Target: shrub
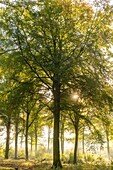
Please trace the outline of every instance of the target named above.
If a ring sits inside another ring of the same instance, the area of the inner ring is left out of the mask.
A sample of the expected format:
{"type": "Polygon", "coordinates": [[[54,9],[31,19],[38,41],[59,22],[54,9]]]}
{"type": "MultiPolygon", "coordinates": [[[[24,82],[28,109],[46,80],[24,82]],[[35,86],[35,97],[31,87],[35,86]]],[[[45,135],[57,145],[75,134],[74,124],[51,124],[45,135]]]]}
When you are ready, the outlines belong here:
{"type": "Polygon", "coordinates": [[[95,159],[94,155],[90,154],[85,154],[84,157],[85,162],[91,162],[95,161],[95,159]]]}
{"type": "Polygon", "coordinates": [[[4,156],[4,150],[2,145],[0,145],[0,158],[3,158],[4,156]]]}

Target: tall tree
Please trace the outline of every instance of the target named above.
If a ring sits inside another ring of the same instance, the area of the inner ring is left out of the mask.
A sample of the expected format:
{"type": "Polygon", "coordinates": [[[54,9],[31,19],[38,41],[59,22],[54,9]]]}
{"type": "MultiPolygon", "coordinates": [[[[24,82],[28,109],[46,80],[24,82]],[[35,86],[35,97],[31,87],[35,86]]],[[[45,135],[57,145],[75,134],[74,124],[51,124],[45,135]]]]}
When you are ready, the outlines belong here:
{"type": "Polygon", "coordinates": [[[85,2],[73,1],[48,0],[44,1],[40,0],[38,2],[29,0],[28,1],[24,0],[19,2],[5,3],[6,7],[2,12],[1,18],[2,18],[1,22],[3,33],[1,53],[8,53],[8,58],[13,57],[14,62],[21,61],[23,68],[30,68],[27,70],[31,71],[31,76],[35,77],[39,81],[46,85],[47,89],[51,89],[53,97],[54,105],[53,113],[54,117],[54,128],[53,151],[53,168],[62,167],[60,159],[59,138],[60,107],[61,103],[61,94],[66,87],[68,86],[74,89],[79,88],[86,98],[89,96],[93,98],[95,94],[94,92],[98,93],[100,89],[100,77],[106,79],[106,75],[107,67],[105,60],[105,53],[103,49],[108,49],[110,44],[112,40],[112,29],[110,28],[112,15],[111,8],[108,3],[102,5],[96,10],[86,3],[85,2]],[[103,72],[105,74],[99,74],[103,72]]]}

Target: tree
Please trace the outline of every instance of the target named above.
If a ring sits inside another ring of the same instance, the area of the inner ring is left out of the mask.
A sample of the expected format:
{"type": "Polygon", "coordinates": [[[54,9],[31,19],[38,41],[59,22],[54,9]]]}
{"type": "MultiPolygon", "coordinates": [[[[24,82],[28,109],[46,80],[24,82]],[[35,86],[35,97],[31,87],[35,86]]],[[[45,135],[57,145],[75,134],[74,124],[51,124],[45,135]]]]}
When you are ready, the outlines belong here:
{"type": "Polygon", "coordinates": [[[4,97],[2,92],[2,99],[0,105],[1,103],[1,117],[5,125],[6,129],[6,140],[5,155],[5,159],[8,159],[9,157],[10,142],[10,135],[11,125],[12,119],[13,107],[8,99],[9,95],[6,93],[4,97]]]}
{"type": "Polygon", "coordinates": [[[18,139],[19,131],[19,127],[20,117],[19,116],[20,110],[15,110],[17,111],[15,115],[16,115],[14,121],[15,119],[14,123],[15,121],[15,159],[19,158],[18,157],[18,139]]]}
{"type": "Polygon", "coordinates": [[[106,79],[106,72],[107,68],[104,49],[108,49],[110,44],[112,40],[112,30],[110,27],[112,15],[110,6],[107,4],[105,4],[95,12],[91,6],[84,2],[74,1],[68,0],[70,1],[50,0],[45,1],[39,0],[38,2],[32,1],[25,1],[19,2],[6,3],[6,8],[3,12],[1,16],[2,20],[2,24],[3,34],[1,53],[8,53],[8,58],[13,57],[14,61],[17,61],[16,56],[22,63],[23,67],[28,69],[32,76],[42,83],[46,85],[46,87],[52,91],[54,107],[53,111],[54,119],[54,128],[53,151],[53,168],[62,167],[60,159],[59,138],[59,130],[61,99],[61,95],[66,88],[69,87],[75,89],[80,89],[86,98],[87,97],[94,98],[94,95],[100,91],[101,84],[100,77],[106,79]],[[103,74],[99,73],[103,72],[103,74]],[[91,89],[88,87],[92,87],[91,89]]]}

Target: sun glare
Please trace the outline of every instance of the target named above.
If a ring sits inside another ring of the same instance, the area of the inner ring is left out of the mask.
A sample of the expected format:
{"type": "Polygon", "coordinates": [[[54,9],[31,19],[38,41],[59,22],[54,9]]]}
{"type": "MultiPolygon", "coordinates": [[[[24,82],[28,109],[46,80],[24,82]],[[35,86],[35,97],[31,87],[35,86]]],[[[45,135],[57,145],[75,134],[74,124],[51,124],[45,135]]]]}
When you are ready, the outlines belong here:
{"type": "Polygon", "coordinates": [[[79,98],[79,95],[78,94],[74,94],[73,96],[73,100],[74,98],[75,100],[79,98]]]}

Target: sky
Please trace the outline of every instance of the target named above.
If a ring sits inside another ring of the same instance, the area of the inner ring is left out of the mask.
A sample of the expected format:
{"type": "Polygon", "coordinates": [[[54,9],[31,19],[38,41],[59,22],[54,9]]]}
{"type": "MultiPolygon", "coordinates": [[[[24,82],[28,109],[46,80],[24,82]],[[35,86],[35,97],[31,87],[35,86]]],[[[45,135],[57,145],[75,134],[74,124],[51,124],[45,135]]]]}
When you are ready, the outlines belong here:
{"type": "MultiPolygon", "coordinates": [[[[84,0],[87,2],[93,4],[94,1],[95,3],[95,0],[84,0]]],[[[113,5],[113,0],[103,0],[106,1],[110,1],[110,4],[113,5]]],[[[0,7],[3,7],[4,5],[3,6],[2,1],[0,1],[0,7]]],[[[12,1],[14,0],[9,0],[12,1]]],[[[98,1],[99,0],[97,0],[97,1],[98,1]]]]}

